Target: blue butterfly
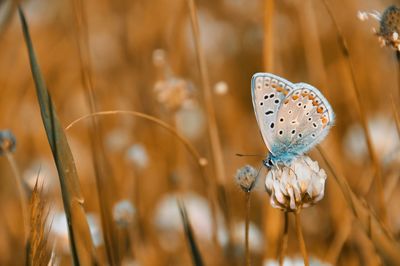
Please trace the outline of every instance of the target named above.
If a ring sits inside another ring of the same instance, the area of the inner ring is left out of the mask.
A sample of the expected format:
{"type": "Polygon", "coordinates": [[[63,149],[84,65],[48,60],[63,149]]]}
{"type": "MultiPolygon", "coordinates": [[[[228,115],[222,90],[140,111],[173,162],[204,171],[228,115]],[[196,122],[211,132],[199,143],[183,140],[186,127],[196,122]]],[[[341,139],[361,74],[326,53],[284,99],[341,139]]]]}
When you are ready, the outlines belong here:
{"type": "Polygon", "coordinates": [[[298,83],[294,84],[278,76],[268,73],[257,73],[252,76],[251,86],[253,105],[259,127],[264,141],[269,151],[267,158],[262,163],[269,169],[276,165],[284,165],[289,166],[292,160],[308,151],[325,138],[334,122],[335,115],[329,103],[319,90],[312,86],[306,83],[298,83]]]}

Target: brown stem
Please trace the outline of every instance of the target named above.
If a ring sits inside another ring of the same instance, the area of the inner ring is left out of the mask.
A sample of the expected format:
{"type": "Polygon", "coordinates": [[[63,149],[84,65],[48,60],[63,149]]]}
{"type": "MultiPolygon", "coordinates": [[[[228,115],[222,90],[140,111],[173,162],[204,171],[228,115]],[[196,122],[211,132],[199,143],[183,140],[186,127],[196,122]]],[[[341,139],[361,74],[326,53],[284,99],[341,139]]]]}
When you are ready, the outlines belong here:
{"type": "Polygon", "coordinates": [[[27,203],[27,196],[24,189],[23,185],[23,181],[19,171],[14,157],[12,153],[8,151],[5,151],[5,155],[10,165],[13,174],[15,179],[19,197],[20,198],[21,210],[24,228],[24,240],[25,242],[28,238],[29,226],[28,218],[29,219],[27,203]]]}
{"type": "Polygon", "coordinates": [[[304,239],[301,227],[300,210],[299,210],[295,212],[295,218],[296,228],[296,232],[300,247],[301,252],[303,257],[304,263],[305,266],[309,266],[309,260],[308,256],[304,239]]]}
{"type": "Polygon", "coordinates": [[[285,211],[284,214],[284,229],[281,242],[279,253],[279,265],[282,266],[283,266],[285,254],[287,246],[288,240],[288,227],[289,221],[288,212],[285,211]]]}
{"type": "Polygon", "coordinates": [[[249,231],[250,215],[251,197],[251,192],[245,192],[246,202],[246,208],[245,227],[245,249],[246,265],[249,266],[251,265],[250,251],[249,248],[249,231]]]}

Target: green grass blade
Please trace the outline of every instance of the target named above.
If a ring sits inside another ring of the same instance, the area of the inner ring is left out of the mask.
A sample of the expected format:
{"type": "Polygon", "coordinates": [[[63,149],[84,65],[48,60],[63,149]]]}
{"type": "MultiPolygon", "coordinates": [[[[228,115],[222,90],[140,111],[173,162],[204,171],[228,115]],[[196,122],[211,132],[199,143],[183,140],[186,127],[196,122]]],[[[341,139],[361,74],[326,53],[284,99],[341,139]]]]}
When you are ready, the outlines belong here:
{"type": "Polygon", "coordinates": [[[185,235],[189,244],[191,252],[193,263],[196,266],[204,266],[203,261],[199,250],[195,241],[194,235],[192,230],[186,210],[184,205],[182,201],[178,201],[179,207],[180,212],[183,224],[184,225],[185,235]]]}
{"type": "Polygon", "coordinates": [[[62,127],[58,118],[52,101],[46,86],[37,61],[25,16],[20,6],[18,11],[28,52],[32,75],[34,80],[38,100],[40,107],[42,119],[57,169],[59,177],[63,202],[68,224],[72,258],[75,265],[89,265],[93,264],[94,252],[92,241],[83,206],[83,198],[81,193],[76,168],[71,151],[62,127]]]}

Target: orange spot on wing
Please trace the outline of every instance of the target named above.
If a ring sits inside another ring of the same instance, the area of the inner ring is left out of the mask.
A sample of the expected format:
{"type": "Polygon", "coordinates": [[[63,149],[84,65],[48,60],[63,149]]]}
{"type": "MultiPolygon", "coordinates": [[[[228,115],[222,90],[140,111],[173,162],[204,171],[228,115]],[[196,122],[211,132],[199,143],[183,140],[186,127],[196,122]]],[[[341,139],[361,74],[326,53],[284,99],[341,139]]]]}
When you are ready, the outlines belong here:
{"type": "Polygon", "coordinates": [[[293,100],[297,100],[299,97],[300,96],[294,95],[292,96],[293,100]]]}
{"type": "Polygon", "coordinates": [[[325,125],[327,124],[328,120],[326,117],[323,117],[322,120],[322,124],[325,125]]]}
{"type": "Polygon", "coordinates": [[[311,100],[314,100],[316,98],[314,96],[310,95],[307,97],[311,100]]]}
{"type": "Polygon", "coordinates": [[[283,94],[286,95],[288,94],[288,91],[287,90],[283,90],[283,94]]]}
{"type": "Polygon", "coordinates": [[[318,114],[319,113],[323,113],[323,107],[319,106],[317,109],[318,114]]]}
{"type": "Polygon", "coordinates": [[[280,87],[278,87],[275,89],[279,92],[282,92],[284,89],[283,88],[279,86],[280,87]]]}
{"type": "Polygon", "coordinates": [[[284,102],[284,104],[287,104],[289,101],[287,98],[284,102]]]}
{"type": "Polygon", "coordinates": [[[319,104],[314,100],[312,104],[314,105],[312,106],[318,106],[319,104]]]}

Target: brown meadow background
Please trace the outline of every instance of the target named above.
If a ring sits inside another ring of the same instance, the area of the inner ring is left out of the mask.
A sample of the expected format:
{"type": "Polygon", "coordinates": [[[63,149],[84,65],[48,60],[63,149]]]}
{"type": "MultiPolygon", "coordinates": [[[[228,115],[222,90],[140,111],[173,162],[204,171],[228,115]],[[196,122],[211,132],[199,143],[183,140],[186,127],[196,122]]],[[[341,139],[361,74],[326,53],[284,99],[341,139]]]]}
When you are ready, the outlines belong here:
{"type": "MultiPolygon", "coordinates": [[[[179,197],[186,206],[196,245],[204,265],[244,265],[244,222],[246,214],[245,194],[233,180],[237,169],[248,164],[260,169],[262,157],[237,157],[237,153],[266,155],[267,151],[258,129],[253,110],[250,89],[251,76],[257,72],[272,72],[294,82],[307,82],[319,88],[330,102],[336,114],[336,124],[320,147],[309,154],[328,173],[324,199],[316,205],[301,212],[303,233],[309,256],[320,261],[310,265],[400,265],[398,240],[400,229],[399,144],[395,118],[400,104],[399,64],[394,49],[381,47],[371,28],[380,28],[377,20],[362,21],[357,18],[357,11],[383,11],[387,6],[398,3],[389,1],[261,0],[241,0],[195,1],[174,0],[132,1],[122,0],[54,1],[32,0],[20,2],[26,16],[38,61],[61,125],[65,128],[73,121],[94,111],[122,110],[139,112],[160,119],[155,121],[132,114],[122,113],[97,116],[96,121],[86,118],[65,131],[76,165],[86,213],[97,222],[93,250],[84,250],[91,245],[87,238],[78,248],[85,258],[80,264],[117,265],[192,265],[193,255],[174,198],[179,197]],[[113,213],[115,205],[124,200],[129,201],[135,209],[116,219],[113,213]],[[371,145],[368,150],[362,126],[363,120],[368,124],[371,145]],[[193,34],[192,19],[198,17],[199,34],[193,34]],[[169,124],[168,131],[159,120],[169,124]],[[190,146],[182,144],[182,137],[190,146]]],[[[9,129],[14,133],[17,143],[15,152],[0,157],[0,265],[71,265],[72,261],[65,225],[56,218],[63,209],[59,177],[43,125],[25,43],[15,1],[0,1],[0,129],[9,129]],[[29,213],[33,208],[33,218],[26,220],[32,229],[28,243],[37,243],[29,251],[24,234],[24,222],[16,180],[22,180],[29,213]],[[31,251],[42,255],[26,260],[31,251]],[[37,176],[39,185],[34,189],[37,176]]],[[[283,212],[272,208],[264,188],[265,168],[260,173],[257,186],[251,193],[250,221],[257,230],[250,232],[250,250],[252,265],[269,265],[266,260],[277,260],[283,227],[283,212]]],[[[289,214],[289,236],[286,256],[303,265],[292,218],[289,214]]],[[[77,224],[86,222],[77,216],[72,216],[77,224]]]]}

